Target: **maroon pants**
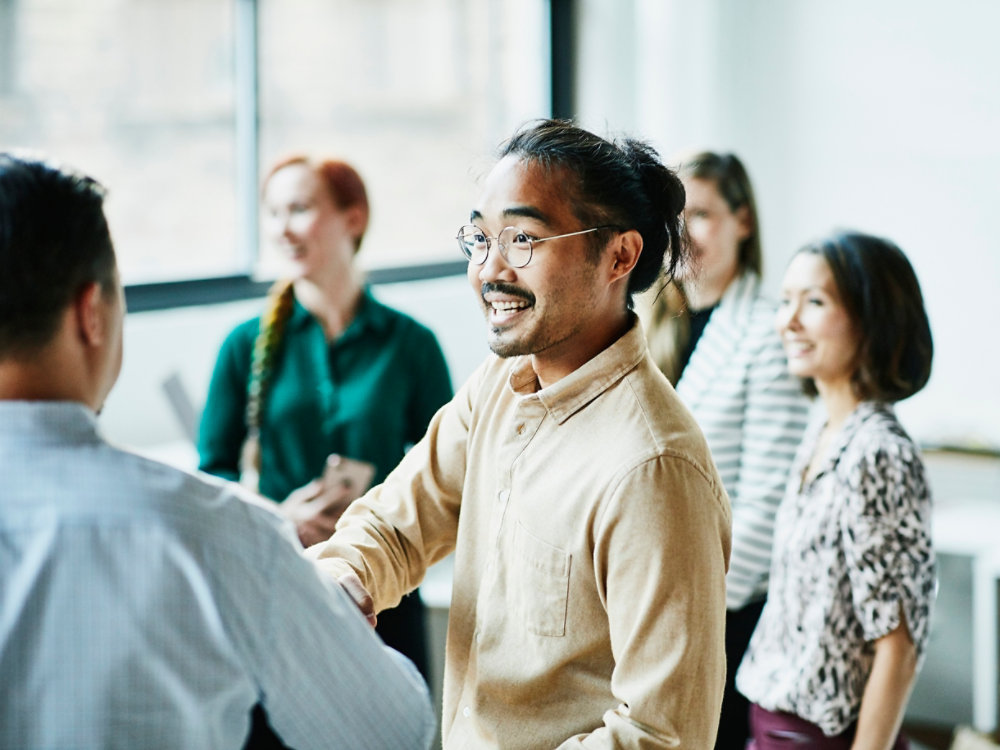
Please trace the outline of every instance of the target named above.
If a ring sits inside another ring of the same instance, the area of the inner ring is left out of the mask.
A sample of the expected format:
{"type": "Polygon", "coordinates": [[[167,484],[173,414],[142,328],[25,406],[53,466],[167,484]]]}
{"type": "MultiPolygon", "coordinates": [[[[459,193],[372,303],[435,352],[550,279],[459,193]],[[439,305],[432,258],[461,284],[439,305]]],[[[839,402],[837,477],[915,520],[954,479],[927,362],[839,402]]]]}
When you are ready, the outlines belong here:
{"type": "MultiPolygon", "coordinates": [[[[750,709],[751,740],[746,750],[789,750],[796,748],[815,750],[849,750],[854,739],[855,727],[851,726],[848,730],[838,735],[830,737],[826,736],[819,727],[792,714],[768,711],[753,703],[750,709]]],[[[897,738],[892,750],[909,750],[909,743],[901,733],[897,738]]]]}

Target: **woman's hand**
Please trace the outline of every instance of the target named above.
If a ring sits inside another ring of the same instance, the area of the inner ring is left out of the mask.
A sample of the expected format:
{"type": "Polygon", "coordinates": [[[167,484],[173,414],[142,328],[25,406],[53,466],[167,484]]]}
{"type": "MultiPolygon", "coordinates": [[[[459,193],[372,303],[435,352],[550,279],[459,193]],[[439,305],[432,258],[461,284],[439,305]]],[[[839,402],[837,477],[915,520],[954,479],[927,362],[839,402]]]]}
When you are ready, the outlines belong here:
{"type": "Polygon", "coordinates": [[[333,534],[337,521],[349,505],[358,495],[357,491],[340,483],[324,483],[322,479],[316,479],[293,491],[279,507],[282,514],[294,523],[301,543],[306,547],[325,541],[333,534]]]}

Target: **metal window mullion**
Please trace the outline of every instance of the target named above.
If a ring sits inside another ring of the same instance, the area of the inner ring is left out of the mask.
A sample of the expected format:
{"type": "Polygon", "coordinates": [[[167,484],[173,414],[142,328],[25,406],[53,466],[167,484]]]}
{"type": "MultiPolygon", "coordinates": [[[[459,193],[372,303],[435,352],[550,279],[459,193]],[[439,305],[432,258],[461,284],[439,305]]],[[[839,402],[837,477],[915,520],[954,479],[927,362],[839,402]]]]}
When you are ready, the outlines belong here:
{"type": "Polygon", "coordinates": [[[242,270],[251,277],[255,269],[259,248],[258,223],[259,131],[258,0],[236,0],[234,56],[235,80],[236,188],[237,208],[237,256],[242,270]]]}

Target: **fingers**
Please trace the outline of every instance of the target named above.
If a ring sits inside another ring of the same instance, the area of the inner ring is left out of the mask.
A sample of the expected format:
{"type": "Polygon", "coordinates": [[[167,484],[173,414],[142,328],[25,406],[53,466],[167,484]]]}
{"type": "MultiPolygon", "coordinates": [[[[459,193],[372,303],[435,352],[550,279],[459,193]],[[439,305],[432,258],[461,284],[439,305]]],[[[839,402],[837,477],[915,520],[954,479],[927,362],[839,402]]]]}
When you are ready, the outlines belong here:
{"type": "Polygon", "coordinates": [[[320,495],[323,490],[323,486],[320,480],[315,479],[292,491],[285,500],[282,506],[289,509],[307,503],[320,495]]]}
{"type": "Polygon", "coordinates": [[[356,574],[352,572],[342,576],[337,580],[340,584],[351,597],[368,622],[373,628],[376,624],[376,618],[373,599],[356,574]]]}
{"type": "Polygon", "coordinates": [[[336,523],[339,517],[335,518],[321,515],[316,515],[300,521],[296,525],[296,530],[300,540],[305,548],[319,543],[327,541],[332,535],[335,529],[336,523]]]}

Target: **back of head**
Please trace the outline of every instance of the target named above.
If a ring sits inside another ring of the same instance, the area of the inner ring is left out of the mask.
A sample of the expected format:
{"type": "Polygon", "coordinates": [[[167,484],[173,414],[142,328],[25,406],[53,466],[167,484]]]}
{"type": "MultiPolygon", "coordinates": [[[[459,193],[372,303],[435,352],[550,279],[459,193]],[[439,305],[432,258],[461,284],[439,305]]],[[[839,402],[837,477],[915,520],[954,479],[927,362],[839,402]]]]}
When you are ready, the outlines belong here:
{"type": "Polygon", "coordinates": [[[738,262],[741,274],[749,272],[758,276],[762,275],[762,251],[760,237],[759,222],[754,191],[747,171],[741,160],[734,154],[709,151],[700,151],[683,157],[677,171],[684,179],[699,179],[712,182],[733,213],[745,205],[752,229],[749,235],[740,242],[738,262]]]}
{"type": "Polygon", "coordinates": [[[828,264],[842,302],[854,324],[859,336],[857,367],[853,380],[856,393],[860,398],[893,402],[908,398],[922,389],[930,377],[933,354],[933,339],[918,280],[910,262],[900,248],[889,240],[857,232],[841,231],[804,247],[798,252],[815,254],[824,258],[828,264]]]}
{"type": "Polygon", "coordinates": [[[115,282],[115,255],[103,209],[104,189],[93,179],[38,159],[0,152],[0,359],[32,353],[49,343],[57,331],[62,313],[84,286],[96,281],[106,290],[113,289],[115,282]]]}
{"type": "MultiPolygon", "coordinates": [[[[500,148],[500,157],[513,155],[549,170],[565,170],[576,182],[567,186],[575,214],[584,226],[610,225],[620,230],[636,229],[642,236],[643,248],[638,262],[629,277],[628,292],[630,296],[651,286],[664,270],[671,275],[682,257],[681,218],[685,199],[683,186],[675,174],[662,164],[656,151],[646,143],[630,138],[609,141],[565,121],[557,120],[542,120],[525,125],[500,148]]],[[[595,247],[608,241],[606,233],[597,232],[593,240],[595,247]]]]}

